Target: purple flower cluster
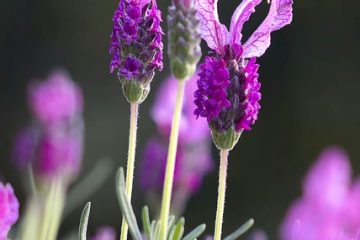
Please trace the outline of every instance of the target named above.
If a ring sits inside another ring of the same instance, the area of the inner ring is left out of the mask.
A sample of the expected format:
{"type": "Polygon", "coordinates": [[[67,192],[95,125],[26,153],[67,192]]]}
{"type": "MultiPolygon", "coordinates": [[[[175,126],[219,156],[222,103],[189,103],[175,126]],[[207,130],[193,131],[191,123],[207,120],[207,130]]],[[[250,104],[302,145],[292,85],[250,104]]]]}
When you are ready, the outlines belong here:
{"type": "Polygon", "coordinates": [[[286,240],[316,240],[320,239],[333,240],[360,240],[360,179],[351,184],[351,167],[346,153],[341,149],[333,147],[324,151],[308,172],[303,184],[303,195],[292,204],[281,227],[281,239],[286,240]]]}
{"type": "Polygon", "coordinates": [[[29,105],[35,119],[34,124],[22,131],[17,135],[14,149],[14,157],[18,165],[23,166],[28,164],[32,164],[37,174],[42,177],[51,178],[61,175],[65,175],[69,177],[74,177],[80,169],[83,145],[83,121],[82,117],[83,103],[82,93],[80,87],[74,83],[66,73],[62,71],[56,71],[51,74],[47,80],[42,82],[38,81],[33,83],[29,89],[29,105]]]}
{"type": "Polygon", "coordinates": [[[162,60],[163,56],[162,49],[163,49],[162,38],[163,33],[160,26],[161,18],[161,14],[157,7],[155,0],[120,0],[118,7],[113,18],[113,30],[111,36],[111,40],[110,53],[112,57],[110,68],[111,73],[117,70],[118,77],[121,81],[128,80],[134,80],[146,85],[152,80],[155,70],[161,70],[163,66],[162,60]]]}
{"type": "Polygon", "coordinates": [[[195,101],[197,108],[194,113],[197,117],[201,116],[207,118],[210,128],[218,133],[227,132],[231,127],[237,132],[250,129],[257,119],[260,106],[259,102],[261,98],[260,89],[260,84],[258,81],[258,70],[259,66],[256,62],[256,57],[261,56],[270,45],[270,36],[271,32],[277,30],[290,23],[292,19],[292,0],[272,0],[268,15],[260,26],[250,37],[245,43],[241,43],[243,25],[250,17],[261,0],[243,0],[234,13],[231,20],[230,31],[223,25],[219,21],[217,10],[217,0],[196,0],[195,5],[198,10],[201,23],[201,31],[202,37],[207,43],[210,48],[214,50],[205,60],[200,69],[198,84],[198,89],[195,94],[195,101]]]}
{"type": "Polygon", "coordinates": [[[14,191],[11,185],[10,184],[6,184],[4,185],[1,181],[0,183],[0,240],[6,240],[7,238],[8,233],[12,225],[18,220],[19,214],[19,203],[14,193],[14,191]]]}
{"type": "MultiPolygon", "coordinates": [[[[197,121],[193,113],[195,106],[191,98],[196,86],[195,78],[191,78],[187,82],[186,86],[179,133],[179,140],[175,165],[173,193],[173,210],[179,213],[184,206],[188,197],[199,189],[204,175],[211,171],[213,166],[212,163],[210,147],[210,136],[205,118],[197,121]]],[[[140,184],[143,189],[151,195],[152,194],[160,198],[165,174],[168,145],[168,139],[170,134],[171,124],[171,117],[174,110],[177,82],[176,78],[169,78],[164,83],[159,90],[155,103],[152,109],[151,115],[158,127],[160,135],[151,139],[146,145],[140,168],[140,184]]]]}

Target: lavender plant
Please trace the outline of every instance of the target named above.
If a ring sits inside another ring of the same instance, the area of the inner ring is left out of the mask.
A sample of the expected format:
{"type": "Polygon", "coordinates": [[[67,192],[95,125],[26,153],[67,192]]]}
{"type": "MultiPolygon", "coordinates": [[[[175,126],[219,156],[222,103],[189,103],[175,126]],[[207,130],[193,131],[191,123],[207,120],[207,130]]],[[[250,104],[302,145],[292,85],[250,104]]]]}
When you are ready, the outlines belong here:
{"type": "MultiPolygon", "coordinates": [[[[150,84],[154,76],[156,70],[162,70],[163,64],[162,47],[163,49],[162,38],[163,33],[160,25],[161,19],[161,14],[157,7],[156,0],[120,0],[118,7],[115,12],[113,19],[113,28],[111,36],[111,40],[110,53],[112,57],[110,67],[111,72],[116,71],[119,79],[122,85],[123,92],[125,96],[130,104],[130,119],[129,142],[127,167],[126,182],[126,192],[131,200],[134,170],[137,128],[138,108],[139,104],[145,100],[150,90],[150,84]]],[[[121,240],[127,239],[127,225],[123,219],[121,234],[121,240]]]]}
{"type": "MultiPolygon", "coordinates": [[[[220,151],[220,164],[217,206],[214,239],[221,240],[225,199],[226,179],[229,152],[237,143],[243,131],[249,131],[258,117],[261,96],[258,69],[256,58],[262,55],[270,45],[270,34],[290,23],[292,19],[292,0],[272,0],[268,15],[246,42],[242,41],[242,27],[262,0],[243,0],[233,14],[229,30],[218,21],[217,0],[173,0],[169,8],[168,25],[170,68],[173,75],[161,88],[151,115],[158,126],[159,135],[149,143],[142,162],[141,177],[146,180],[141,181],[143,189],[154,189],[161,204],[159,219],[151,220],[148,208],[144,207],[142,213],[142,231],[139,226],[131,204],[137,135],[138,106],[147,98],[155,72],[163,69],[161,14],[155,0],[121,0],[114,14],[110,48],[111,61],[110,72],[115,72],[122,86],[123,93],[130,105],[130,126],[126,178],[122,167],[116,173],[116,193],[123,216],[120,239],[127,240],[128,230],[133,240],[196,240],[205,230],[205,223],[184,235],[185,218],[169,214],[171,207],[181,209],[190,195],[198,189],[202,178],[211,168],[209,141],[210,131],[214,143],[220,151]],[[197,64],[201,57],[200,38],[205,40],[212,50],[197,69],[197,64]]],[[[48,81],[33,84],[30,89],[29,105],[34,117],[34,122],[18,135],[15,147],[14,156],[19,167],[28,167],[32,192],[22,223],[20,234],[21,239],[53,240],[57,238],[69,186],[79,174],[81,163],[83,142],[82,95],[79,86],[71,81],[67,74],[58,71],[50,75],[48,81]]],[[[5,239],[12,224],[16,222],[18,211],[18,203],[10,186],[0,184],[0,240],[5,239]]],[[[80,221],[78,239],[86,240],[91,203],[85,205],[80,221]]],[[[235,240],[249,229],[255,222],[251,219],[223,240],[235,240]]],[[[112,229],[101,229],[92,239],[96,240],[115,239],[115,234],[112,229]]]]}

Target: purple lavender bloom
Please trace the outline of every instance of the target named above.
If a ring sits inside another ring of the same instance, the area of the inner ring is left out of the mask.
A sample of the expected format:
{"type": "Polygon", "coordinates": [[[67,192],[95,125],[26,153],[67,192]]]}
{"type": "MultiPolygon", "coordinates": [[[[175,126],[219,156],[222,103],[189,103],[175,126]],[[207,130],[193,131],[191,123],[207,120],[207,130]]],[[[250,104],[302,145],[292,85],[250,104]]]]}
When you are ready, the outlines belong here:
{"type": "Polygon", "coordinates": [[[115,230],[111,227],[107,226],[102,226],[97,230],[95,235],[89,240],[115,240],[116,238],[116,234],[115,230]]]}
{"type": "Polygon", "coordinates": [[[260,4],[261,0],[243,0],[234,13],[231,20],[230,31],[222,24],[219,21],[217,10],[217,0],[196,0],[195,5],[198,11],[201,22],[201,35],[208,45],[214,52],[209,55],[200,67],[198,85],[198,89],[195,93],[195,104],[198,106],[194,113],[197,117],[201,116],[207,119],[211,129],[219,134],[224,133],[233,128],[235,132],[240,133],[244,130],[250,130],[257,119],[260,107],[259,102],[261,98],[260,89],[260,84],[258,80],[258,64],[256,64],[256,58],[262,55],[270,45],[270,36],[271,32],[279,29],[292,22],[292,0],[272,0],[268,15],[258,28],[249,38],[244,44],[242,41],[242,35],[241,33],[244,23],[249,20],[251,14],[255,11],[255,7],[260,4]]]}
{"type": "Polygon", "coordinates": [[[34,83],[29,87],[29,104],[34,116],[35,122],[31,126],[20,132],[16,138],[13,155],[14,159],[19,167],[23,167],[30,163],[33,167],[37,176],[46,180],[60,176],[66,177],[70,180],[77,175],[80,169],[83,149],[83,121],[82,116],[83,102],[81,89],[63,71],[56,71],[51,74],[47,81],[34,83]]]}
{"type": "Polygon", "coordinates": [[[163,65],[162,60],[162,54],[163,45],[161,41],[163,33],[160,26],[161,18],[161,14],[157,7],[155,0],[120,0],[118,7],[113,18],[113,30],[111,36],[111,40],[110,53],[112,57],[110,68],[111,73],[117,70],[118,77],[122,81],[127,81],[134,80],[142,84],[148,84],[151,80],[156,70],[162,70],[163,65]]]}
{"type": "Polygon", "coordinates": [[[356,180],[355,183],[351,184],[351,170],[350,163],[346,154],[342,149],[333,147],[324,151],[316,162],[310,169],[304,181],[303,188],[303,196],[294,202],[290,208],[280,229],[281,239],[286,240],[316,240],[320,239],[333,240],[356,240],[360,239],[360,180],[356,180]]]}
{"type": "Polygon", "coordinates": [[[46,81],[42,82],[34,82],[29,89],[29,106],[37,120],[47,125],[52,124],[56,124],[64,121],[68,121],[82,112],[83,108],[83,96],[80,87],[73,82],[65,71],[58,70],[51,73],[46,81]]]}
{"type": "Polygon", "coordinates": [[[15,224],[18,219],[19,215],[19,203],[14,193],[14,191],[11,185],[9,184],[4,184],[0,181],[0,240],[6,240],[7,238],[8,233],[12,225],[15,224]]]}

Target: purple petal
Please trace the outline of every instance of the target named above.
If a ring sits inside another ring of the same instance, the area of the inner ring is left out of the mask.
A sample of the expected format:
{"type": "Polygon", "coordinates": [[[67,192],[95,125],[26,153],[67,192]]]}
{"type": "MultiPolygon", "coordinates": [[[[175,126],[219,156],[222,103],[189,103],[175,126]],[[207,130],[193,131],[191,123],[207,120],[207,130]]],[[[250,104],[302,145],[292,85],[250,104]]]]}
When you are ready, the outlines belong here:
{"type": "Polygon", "coordinates": [[[247,21],[248,21],[252,13],[255,12],[255,7],[259,4],[260,4],[261,0],[243,0],[239,5],[233,14],[231,21],[230,30],[230,38],[231,43],[234,43],[241,44],[241,43],[242,33],[241,35],[243,24],[247,21]]]}
{"type": "Polygon", "coordinates": [[[271,32],[279,29],[290,23],[292,20],[292,8],[293,0],[272,0],[269,12],[265,19],[254,33],[250,37],[244,45],[244,58],[258,57],[264,54],[266,50],[270,45],[270,36],[271,32]]]}
{"type": "Polygon", "coordinates": [[[221,52],[222,48],[227,42],[228,36],[229,34],[226,26],[220,23],[219,20],[217,8],[217,0],[195,0],[195,8],[197,9],[199,18],[200,18],[201,24],[200,28],[201,32],[201,36],[207,43],[210,48],[219,52],[221,52]]]}

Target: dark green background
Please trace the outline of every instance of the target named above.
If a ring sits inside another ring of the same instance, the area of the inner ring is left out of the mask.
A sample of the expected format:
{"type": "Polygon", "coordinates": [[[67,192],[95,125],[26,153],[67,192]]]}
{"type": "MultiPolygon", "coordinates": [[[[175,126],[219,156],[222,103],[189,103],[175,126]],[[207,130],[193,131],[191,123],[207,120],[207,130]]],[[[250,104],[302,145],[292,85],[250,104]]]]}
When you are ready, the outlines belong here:
{"type": "MultiPolygon", "coordinates": [[[[358,137],[360,132],[359,88],[360,84],[360,25],[359,2],[355,0],[342,1],[334,0],[295,0],[293,24],[272,35],[272,46],[260,60],[261,66],[260,71],[263,97],[260,117],[252,131],[244,134],[236,148],[231,152],[225,215],[224,232],[228,233],[249,217],[256,218],[256,226],[265,229],[273,240],[277,235],[278,227],[290,202],[300,194],[301,179],[309,166],[323,148],[331,144],[339,144],[349,151],[356,174],[360,171],[360,153],[358,137]]],[[[108,50],[112,16],[117,3],[113,0],[0,0],[0,171],[3,177],[15,186],[17,195],[24,200],[24,190],[20,181],[20,173],[10,165],[11,147],[14,133],[31,120],[26,105],[26,86],[32,77],[44,77],[53,68],[59,66],[66,67],[77,82],[83,87],[85,97],[86,149],[83,172],[88,171],[99,157],[110,156],[117,165],[124,165],[127,151],[128,105],[122,95],[120,86],[115,77],[109,74],[109,59],[108,50]]],[[[185,213],[188,227],[204,222],[208,225],[207,233],[212,233],[215,212],[217,180],[215,172],[205,179],[204,186],[191,200],[185,213]]],[[[90,234],[98,225],[107,224],[119,226],[121,217],[114,193],[112,176],[103,189],[90,199],[93,203],[90,224],[90,234]]],[[[138,152],[139,157],[146,141],[156,130],[148,115],[150,106],[159,83],[170,73],[166,63],[164,71],[156,75],[150,95],[145,103],[141,105],[138,152]]],[[[219,8],[221,21],[228,24],[232,12],[240,1],[220,0],[219,8]]],[[[265,1],[245,28],[246,37],[265,16],[267,7],[265,1]]],[[[77,209],[63,224],[62,232],[77,228],[81,209],[77,209]]],[[[135,185],[134,203],[137,214],[143,203],[142,196],[135,185]]],[[[158,1],[165,17],[169,1],[158,1]]],[[[218,155],[214,148],[214,159],[218,155]]]]}

